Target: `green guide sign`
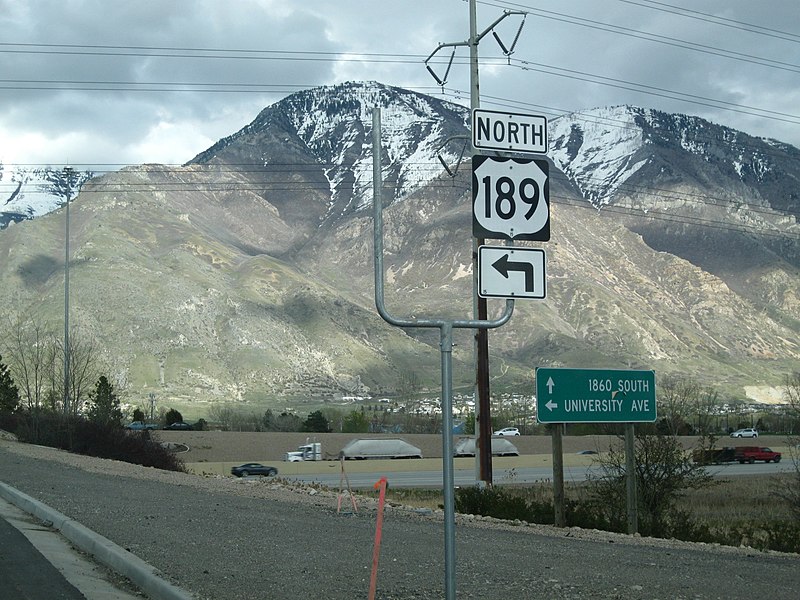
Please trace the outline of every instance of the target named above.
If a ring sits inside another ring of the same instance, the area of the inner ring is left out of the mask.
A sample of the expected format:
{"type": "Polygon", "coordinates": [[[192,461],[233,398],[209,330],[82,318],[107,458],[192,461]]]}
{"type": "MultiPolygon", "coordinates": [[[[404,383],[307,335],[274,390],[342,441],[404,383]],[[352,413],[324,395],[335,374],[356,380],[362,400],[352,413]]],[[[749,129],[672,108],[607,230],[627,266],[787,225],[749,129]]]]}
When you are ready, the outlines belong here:
{"type": "Polygon", "coordinates": [[[613,423],[652,422],[656,420],[655,371],[626,370],[546,368],[536,368],[537,418],[540,423],[613,423]]]}

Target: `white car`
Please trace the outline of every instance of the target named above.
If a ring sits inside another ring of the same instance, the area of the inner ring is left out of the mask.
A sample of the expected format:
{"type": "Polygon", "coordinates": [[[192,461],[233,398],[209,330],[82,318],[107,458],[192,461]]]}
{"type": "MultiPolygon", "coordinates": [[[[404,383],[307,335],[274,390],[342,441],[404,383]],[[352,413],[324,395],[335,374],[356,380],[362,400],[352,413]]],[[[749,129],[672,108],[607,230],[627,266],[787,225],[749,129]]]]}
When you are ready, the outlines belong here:
{"type": "Polygon", "coordinates": [[[507,427],[496,431],[492,434],[495,436],[502,436],[500,437],[509,436],[520,436],[520,432],[518,428],[514,427],[507,427]]]}
{"type": "Polygon", "coordinates": [[[729,437],[736,438],[758,438],[758,432],[753,428],[743,428],[745,429],[740,429],[731,433],[729,437]]]}

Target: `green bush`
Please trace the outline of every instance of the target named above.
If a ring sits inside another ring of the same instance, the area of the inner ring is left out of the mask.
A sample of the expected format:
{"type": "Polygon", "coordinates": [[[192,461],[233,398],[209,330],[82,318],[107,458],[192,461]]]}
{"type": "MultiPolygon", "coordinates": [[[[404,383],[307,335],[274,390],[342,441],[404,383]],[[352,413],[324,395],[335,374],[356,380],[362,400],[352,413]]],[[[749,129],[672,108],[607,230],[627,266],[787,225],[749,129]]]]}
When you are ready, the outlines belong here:
{"type": "MultiPolygon", "coordinates": [[[[509,520],[519,520],[531,523],[544,524],[554,524],[554,505],[541,487],[515,488],[501,488],[497,487],[487,488],[469,487],[456,490],[455,507],[458,513],[474,514],[509,520]]],[[[569,499],[565,500],[565,518],[567,526],[611,530],[602,512],[595,510],[595,506],[587,501],[569,499]]]]}
{"type": "Polygon", "coordinates": [[[506,491],[502,488],[492,487],[481,488],[476,487],[461,488],[456,491],[455,500],[455,508],[457,512],[485,516],[490,516],[501,519],[530,521],[530,513],[528,505],[524,498],[506,491]]]}
{"type": "Polygon", "coordinates": [[[15,433],[20,441],[54,447],[80,454],[105,458],[173,471],[185,471],[182,461],[176,456],[158,443],[151,440],[147,432],[129,432],[114,424],[92,422],[80,417],[66,417],[60,414],[39,412],[20,414],[15,433]]]}

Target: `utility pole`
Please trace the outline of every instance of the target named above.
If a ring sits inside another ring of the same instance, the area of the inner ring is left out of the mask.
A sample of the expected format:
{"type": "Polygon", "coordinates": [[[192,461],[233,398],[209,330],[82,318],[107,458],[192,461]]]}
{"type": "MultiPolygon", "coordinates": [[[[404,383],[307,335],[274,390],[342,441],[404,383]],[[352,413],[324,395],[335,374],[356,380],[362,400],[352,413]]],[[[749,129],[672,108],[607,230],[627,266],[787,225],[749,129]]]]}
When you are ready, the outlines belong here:
{"type": "MultiPolygon", "coordinates": [[[[475,387],[476,425],[476,462],[477,480],[485,486],[491,486],[493,481],[491,446],[492,433],[490,411],[488,329],[478,329],[475,333],[476,383],[475,387]]],[[[477,18],[475,0],[470,0],[470,105],[471,111],[480,108],[480,91],[479,76],[477,18]]],[[[473,317],[478,320],[488,319],[487,299],[479,296],[478,248],[486,242],[483,238],[473,238],[472,250],[473,272],[473,317]]],[[[471,154],[476,154],[474,148],[471,154]]]]}
{"type": "MultiPolygon", "coordinates": [[[[469,39],[465,42],[441,43],[425,61],[427,69],[443,88],[453,60],[452,54],[447,69],[442,79],[437,76],[428,63],[439,50],[446,47],[453,48],[453,55],[456,47],[465,46],[469,47],[470,65],[470,111],[480,108],[480,94],[478,46],[483,37],[492,32],[505,55],[509,56],[513,51],[524,23],[525,12],[507,10],[480,34],[477,30],[477,0],[469,0],[469,39]],[[523,20],[513,42],[508,49],[500,40],[493,28],[510,15],[523,15],[523,20]]],[[[487,329],[479,328],[474,335],[474,349],[476,368],[475,391],[474,391],[476,415],[476,481],[486,486],[492,484],[491,434],[488,337],[487,329]]],[[[472,250],[473,280],[473,319],[484,322],[488,318],[487,299],[479,297],[478,249],[486,240],[473,237],[472,250]]],[[[477,153],[473,147],[471,154],[477,153]]]]}
{"type": "Polygon", "coordinates": [[[66,202],[65,225],[65,273],[64,277],[65,285],[64,310],[64,395],[63,403],[65,416],[70,414],[70,350],[69,327],[69,264],[70,252],[69,248],[70,236],[70,212],[71,190],[71,183],[73,172],[72,167],[64,167],[63,172],[65,184],[64,186],[66,202]]]}

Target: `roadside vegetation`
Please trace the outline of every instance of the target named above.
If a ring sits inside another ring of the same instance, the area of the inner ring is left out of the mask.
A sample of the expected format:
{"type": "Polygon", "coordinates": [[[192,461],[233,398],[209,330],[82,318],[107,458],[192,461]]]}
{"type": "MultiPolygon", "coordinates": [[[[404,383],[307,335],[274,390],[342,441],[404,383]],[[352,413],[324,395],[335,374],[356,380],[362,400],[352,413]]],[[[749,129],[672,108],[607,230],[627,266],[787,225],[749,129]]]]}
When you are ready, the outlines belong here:
{"type": "MultiPolygon", "coordinates": [[[[688,541],[750,547],[760,550],[800,553],[800,522],[789,504],[776,498],[776,489],[787,484],[794,474],[782,474],[775,476],[749,476],[719,480],[712,486],[689,490],[676,498],[670,518],[664,521],[660,535],[642,531],[643,535],[688,541]]],[[[456,489],[456,511],[518,522],[553,525],[552,482],[543,481],[532,485],[518,486],[512,484],[483,489],[472,487],[456,489]]],[[[566,485],[566,526],[620,532],[625,532],[624,513],[620,522],[613,523],[606,506],[601,505],[603,494],[598,495],[593,482],[566,485]]],[[[393,503],[425,509],[442,508],[443,500],[441,490],[391,489],[387,490],[387,500],[393,503]]]]}
{"type": "MultiPolygon", "coordinates": [[[[785,378],[783,393],[786,402],[777,410],[745,414],[720,399],[717,392],[685,378],[662,377],[658,388],[659,419],[655,424],[637,424],[635,443],[639,530],[642,535],[800,552],[800,371],[785,378]],[[729,440],[722,441],[733,428],[749,427],[790,436],[790,456],[794,470],[767,480],[750,477],[735,481],[721,481],[711,478],[681,445],[677,436],[694,435],[699,439],[697,450],[710,451],[729,440]]],[[[172,470],[185,470],[181,461],[170,450],[151,440],[148,428],[129,432],[122,425],[130,420],[163,426],[184,423],[178,410],[161,406],[156,417],[153,398],[149,406],[123,408],[113,384],[101,371],[96,347],[75,332],[66,378],[60,337],[33,322],[10,323],[0,343],[0,428],[14,433],[20,441],[56,447],[73,452],[172,470]]],[[[441,418],[420,410],[418,381],[410,374],[403,379],[403,394],[398,399],[346,410],[328,408],[312,411],[305,419],[290,412],[246,413],[220,404],[208,410],[208,422],[222,431],[284,431],[366,433],[436,433],[441,431],[441,418]]],[[[601,473],[582,485],[567,487],[565,511],[566,525],[623,532],[626,528],[625,456],[621,438],[596,458],[601,473]]],[[[458,489],[455,508],[460,512],[551,525],[555,514],[550,485],[517,486],[512,483],[506,486],[458,489]]],[[[390,500],[406,504],[439,505],[441,493],[389,490],[390,500]]],[[[517,426],[525,432],[530,414],[496,412],[492,427],[517,426]]],[[[570,425],[570,434],[621,433],[619,425],[570,425]]],[[[463,433],[474,433],[474,417],[466,414],[463,433]]],[[[205,429],[205,419],[193,423],[195,429],[205,429]]]]}
{"type": "MultiPolygon", "coordinates": [[[[687,421],[689,415],[698,415],[699,450],[708,450],[721,443],[722,433],[712,419],[716,398],[712,391],[667,381],[664,414],[655,425],[639,425],[635,441],[636,473],[638,497],[639,533],[649,536],[787,552],[800,553],[800,437],[791,433],[800,419],[800,372],[785,378],[783,393],[787,401],[785,420],[791,427],[789,434],[792,471],[771,476],[750,476],[718,480],[708,475],[702,465],[694,463],[676,437],[692,430],[687,421]]],[[[583,484],[568,484],[565,489],[565,526],[626,532],[627,520],[624,444],[620,435],[616,444],[594,459],[601,472],[583,484]]],[[[460,488],[456,490],[455,507],[457,512],[513,521],[552,525],[555,521],[552,482],[545,481],[532,485],[515,485],[512,479],[501,486],[460,488]]],[[[387,496],[391,502],[425,508],[442,508],[442,492],[426,490],[390,490],[387,496]]],[[[606,426],[608,434],[615,426],[606,426]]]]}
{"type": "Polygon", "coordinates": [[[88,383],[95,364],[94,352],[90,345],[77,341],[71,359],[70,402],[64,402],[63,369],[58,368],[60,354],[57,339],[38,326],[28,324],[13,330],[11,349],[16,348],[19,361],[15,363],[19,384],[15,380],[13,372],[0,354],[0,429],[13,433],[19,441],[59,448],[76,453],[112,459],[169,470],[185,470],[181,460],[173,453],[149,438],[148,432],[135,433],[126,431],[122,425],[124,416],[114,387],[105,375],[98,375],[92,388],[88,383]]]}

